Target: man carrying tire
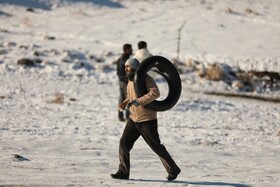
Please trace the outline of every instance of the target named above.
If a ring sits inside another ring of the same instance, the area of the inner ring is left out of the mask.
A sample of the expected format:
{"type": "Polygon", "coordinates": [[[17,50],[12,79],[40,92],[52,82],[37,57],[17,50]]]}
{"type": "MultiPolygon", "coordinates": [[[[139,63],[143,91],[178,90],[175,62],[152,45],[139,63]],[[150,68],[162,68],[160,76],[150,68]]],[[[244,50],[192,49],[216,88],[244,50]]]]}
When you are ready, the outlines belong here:
{"type": "Polygon", "coordinates": [[[168,174],[167,180],[172,180],[176,179],[178,175],[181,171],[172,158],[166,149],[164,145],[161,144],[160,138],[158,132],[157,115],[157,111],[151,110],[144,106],[148,104],[160,97],[160,94],[157,85],[151,77],[147,75],[146,82],[146,86],[148,90],[148,93],[138,98],[135,89],[133,80],[134,78],[135,72],[140,63],[137,59],[131,58],[126,61],[125,66],[125,70],[129,81],[127,87],[127,98],[118,106],[122,111],[126,108],[130,111],[130,115],[128,119],[120,141],[119,148],[119,158],[120,162],[118,171],[114,174],[111,174],[111,177],[117,179],[129,179],[130,169],[130,153],[129,153],[137,139],[142,136],[145,141],[151,148],[159,157],[163,164],[168,174]]]}

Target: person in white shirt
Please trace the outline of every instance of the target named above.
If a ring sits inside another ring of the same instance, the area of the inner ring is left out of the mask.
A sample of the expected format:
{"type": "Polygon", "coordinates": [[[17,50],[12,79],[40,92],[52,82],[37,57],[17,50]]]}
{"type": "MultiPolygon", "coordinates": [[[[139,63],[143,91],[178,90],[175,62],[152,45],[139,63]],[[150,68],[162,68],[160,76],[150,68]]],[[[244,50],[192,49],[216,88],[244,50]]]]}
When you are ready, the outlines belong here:
{"type": "Polygon", "coordinates": [[[145,41],[141,41],[139,42],[138,43],[138,49],[135,54],[133,58],[136,58],[140,63],[147,58],[152,56],[152,55],[147,48],[147,43],[145,41]]]}

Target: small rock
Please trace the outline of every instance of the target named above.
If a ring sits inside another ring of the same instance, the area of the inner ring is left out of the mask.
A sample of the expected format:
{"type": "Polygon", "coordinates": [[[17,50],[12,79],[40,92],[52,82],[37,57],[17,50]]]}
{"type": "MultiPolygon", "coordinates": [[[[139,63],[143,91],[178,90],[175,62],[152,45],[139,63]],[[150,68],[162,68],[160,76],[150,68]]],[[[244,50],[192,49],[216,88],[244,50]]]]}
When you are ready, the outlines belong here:
{"type": "Polygon", "coordinates": [[[0,49],[0,55],[7,54],[8,52],[8,50],[4,49],[0,49]]]}
{"type": "MultiPolygon", "coordinates": [[[[5,29],[0,28],[0,32],[7,33],[9,33],[9,31],[5,29]]],[[[1,15],[1,14],[0,13],[0,15],[1,15]]]]}
{"type": "Polygon", "coordinates": [[[3,46],[8,47],[14,47],[18,44],[14,42],[7,42],[3,44],[5,45],[3,46]]]}
{"type": "Polygon", "coordinates": [[[17,62],[18,65],[33,66],[35,65],[33,60],[26,58],[21,58],[23,59],[19,59],[17,62]]]}
{"type": "Polygon", "coordinates": [[[217,142],[219,141],[212,141],[214,142],[210,141],[206,141],[205,144],[205,145],[212,146],[220,144],[217,142]]]}
{"type": "Polygon", "coordinates": [[[48,35],[44,36],[44,39],[47,40],[53,40],[57,39],[53,36],[49,36],[48,35]]]}
{"type": "Polygon", "coordinates": [[[44,61],[43,60],[39,58],[36,58],[35,60],[34,58],[34,62],[38,64],[40,64],[44,61]]]}
{"type": "Polygon", "coordinates": [[[77,101],[77,99],[75,98],[71,98],[68,100],[73,101],[77,101]]]}
{"type": "Polygon", "coordinates": [[[20,161],[18,162],[25,161],[31,161],[27,158],[17,154],[13,154],[12,156],[12,160],[15,161],[20,161]]]}
{"type": "Polygon", "coordinates": [[[29,47],[30,46],[24,45],[20,45],[19,48],[22,49],[27,50],[29,47]]]}
{"type": "Polygon", "coordinates": [[[29,8],[26,9],[27,12],[35,12],[35,10],[34,9],[29,7],[29,8]]]}
{"type": "Polygon", "coordinates": [[[46,55],[42,52],[38,51],[34,51],[33,55],[34,54],[36,56],[44,56],[46,55]]]}

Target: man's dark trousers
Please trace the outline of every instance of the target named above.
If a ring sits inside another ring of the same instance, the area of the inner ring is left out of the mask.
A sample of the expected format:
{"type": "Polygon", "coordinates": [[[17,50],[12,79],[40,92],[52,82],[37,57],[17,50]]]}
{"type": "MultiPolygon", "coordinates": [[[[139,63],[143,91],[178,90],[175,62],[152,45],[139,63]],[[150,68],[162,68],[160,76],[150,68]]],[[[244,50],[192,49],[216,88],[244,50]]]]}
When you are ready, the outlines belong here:
{"type": "Polygon", "coordinates": [[[157,120],[154,120],[137,123],[133,122],[129,117],[122,136],[120,141],[119,152],[119,157],[120,161],[119,170],[122,174],[127,175],[129,176],[130,168],[130,155],[129,153],[131,149],[132,149],[134,144],[139,137],[141,135],[146,142],[151,148],[159,157],[163,164],[167,172],[170,173],[174,172],[178,170],[178,167],[166,149],[164,145],[161,144],[158,132],[158,129],[157,120]]]}
{"type": "MultiPolygon", "coordinates": [[[[126,98],[127,88],[128,81],[127,80],[125,81],[119,80],[119,103],[123,102],[126,98]]],[[[124,116],[124,112],[122,111],[118,111],[118,116],[120,120],[124,120],[128,117],[128,113],[126,111],[126,116],[124,116]]]]}

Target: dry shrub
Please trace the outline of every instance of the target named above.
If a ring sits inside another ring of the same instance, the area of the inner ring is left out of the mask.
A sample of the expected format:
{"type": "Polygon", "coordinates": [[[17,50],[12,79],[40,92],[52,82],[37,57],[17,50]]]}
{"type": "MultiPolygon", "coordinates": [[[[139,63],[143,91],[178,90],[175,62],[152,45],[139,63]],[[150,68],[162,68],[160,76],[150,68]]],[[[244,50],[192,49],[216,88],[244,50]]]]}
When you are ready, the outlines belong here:
{"type": "Polygon", "coordinates": [[[232,82],[231,87],[236,90],[242,90],[244,87],[245,86],[243,81],[239,80],[236,80],[232,82]]]}
{"type": "Polygon", "coordinates": [[[247,81],[248,82],[252,80],[252,75],[247,72],[242,72],[244,71],[240,72],[237,72],[236,74],[239,80],[247,81]]]}
{"type": "Polygon", "coordinates": [[[208,146],[214,146],[219,144],[218,141],[205,141],[204,144],[208,146]]]}
{"type": "Polygon", "coordinates": [[[176,64],[178,66],[176,66],[180,73],[183,73],[196,71],[200,69],[201,67],[202,66],[203,66],[202,62],[195,60],[191,58],[189,58],[184,62],[180,62],[176,64]]]}
{"type": "Polygon", "coordinates": [[[54,40],[57,39],[53,36],[46,35],[42,38],[45,40],[54,40]]]}
{"type": "Polygon", "coordinates": [[[20,20],[20,24],[24,27],[30,27],[31,25],[30,19],[26,17],[25,17],[20,20]]]}
{"type": "Polygon", "coordinates": [[[188,58],[187,62],[186,60],[186,65],[187,67],[194,68],[195,67],[194,62],[195,61],[191,58],[188,58]]]}
{"type": "Polygon", "coordinates": [[[249,8],[247,8],[244,10],[245,14],[250,14],[259,15],[259,13],[258,12],[253,10],[249,8]]]}
{"type": "Polygon", "coordinates": [[[280,137],[280,130],[277,135],[278,136],[280,137]]]}
{"type": "Polygon", "coordinates": [[[235,14],[237,12],[233,11],[230,7],[226,7],[228,8],[224,11],[227,13],[230,14],[235,14]]]}
{"type": "Polygon", "coordinates": [[[189,59],[185,62],[185,66],[189,68],[192,68],[193,70],[197,70],[203,66],[203,63],[200,61],[190,58],[187,58],[189,59]]]}
{"type": "Polygon", "coordinates": [[[91,16],[89,14],[84,12],[84,10],[80,9],[77,10],[72,12],[72,15],[82,16],[89,17],[91,16]]]}
{"type": "Polygon", "coordinates": [[[63,103],[64,101],[64,95],[60,93],[56,93],[55,96],[55,98],[51,100],[48,101],[48,103],[59,104],[63,103]]]}
{"type": "Polygon", "coordinates": [[[222,69],[216,64],[212,64],[207,68],[203,70],[205,71],[199,71],[199,75],[201,78],[205,78],[209,80],[215,81],[219,81],[224,79],[224,74],[222,69]]]}
{"type": "MultiPolygon", "coordinates": [[[[225,11],[226,13],[231,14],[243,15],[243,13],[238,11],[234,11],[232,8],[228,7],[227,8],[225,11]]],[[[244,10],[244,14],[248,14],[259,15],[259,13],[258,12],[251,9],[251,8],[247,8],[244,10]]]]}

